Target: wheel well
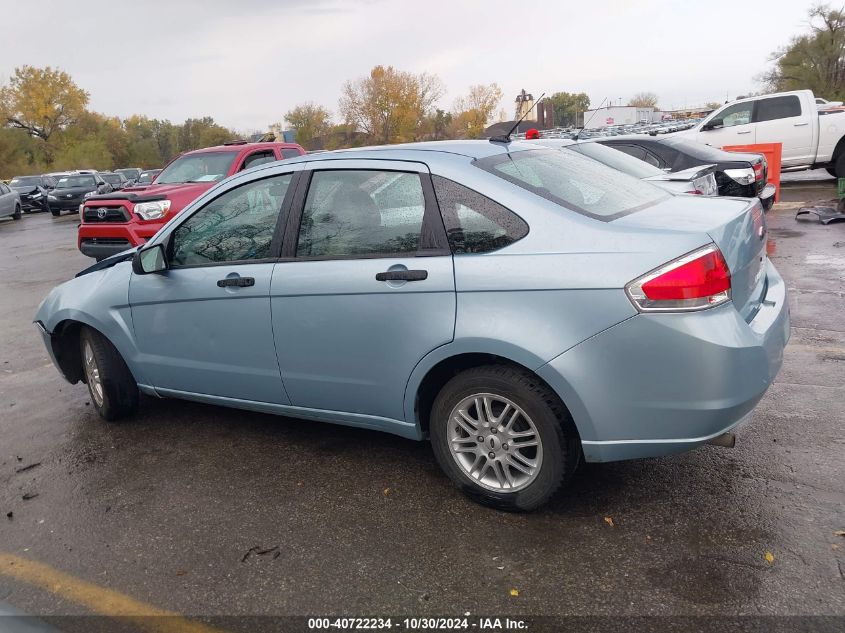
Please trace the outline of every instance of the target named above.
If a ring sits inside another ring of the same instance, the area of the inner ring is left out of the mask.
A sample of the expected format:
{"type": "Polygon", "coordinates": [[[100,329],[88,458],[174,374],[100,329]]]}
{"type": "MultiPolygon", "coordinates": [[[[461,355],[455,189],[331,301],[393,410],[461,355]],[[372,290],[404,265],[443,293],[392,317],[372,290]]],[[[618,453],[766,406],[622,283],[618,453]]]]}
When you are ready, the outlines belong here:
{"type": "MultiPolygon", "coordinates": [[[[440,391],[452,377],[465,370],[486,365],[507,365],[521,370],[530,372],[540,383],[554,391],[543,379],[530,369],[521,364],[497,355],[481,353],[468,353],[454,356],[441,361],[431,368],[421,382],[416,394],[415,407],[417,419],[424,434],[428,434],[430,416],[434,401],[440,391]]],[[[565,403],[561,401],[564,408],[571,417],[565,403]]],[[[577,433],[573,422],[572,428],[577,433]]]]}
{"type": "Polygon", "coordinates": [[[80,381],[84,381],[80,344],[80,335],[83,324],[77,321],[67,320],[59,323],[54,330],[51,341],[53,352],[59,366],[66,379],[73,384],[80,381]]]}

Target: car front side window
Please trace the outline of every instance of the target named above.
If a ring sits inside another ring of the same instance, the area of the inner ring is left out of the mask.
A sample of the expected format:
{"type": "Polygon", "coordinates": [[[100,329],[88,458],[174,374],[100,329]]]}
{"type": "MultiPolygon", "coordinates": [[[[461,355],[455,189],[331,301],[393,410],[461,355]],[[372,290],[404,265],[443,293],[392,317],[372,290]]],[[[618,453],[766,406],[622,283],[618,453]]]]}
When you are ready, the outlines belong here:
{"type": "Polygon", "coordinates": [[[419,173],[372,170],[328,170],[314,172],[303,211],[296,252],[298,258],[378,257],[399,254],[415,254],[419,249],[425,209],[425,200],[419,173]]]}
{"type": "Polygon", "coordinates": [[[259,260],[270,257],[270,247],[281,208],[292,179],[292,174],[285,174],[248,183],[227,192],[212,201],[195,213],[174,230],[171,239],[169,260],[173,267],[244,261],[259,260]]]}
{"type": "Polygon", "coordinates": [[[747,102],[734,105],[723,111],[717,118],[721,119],[723,127],[731,127],[739,125],[744,125],[750,123],[752,118],[753,102],[747,102]]]}

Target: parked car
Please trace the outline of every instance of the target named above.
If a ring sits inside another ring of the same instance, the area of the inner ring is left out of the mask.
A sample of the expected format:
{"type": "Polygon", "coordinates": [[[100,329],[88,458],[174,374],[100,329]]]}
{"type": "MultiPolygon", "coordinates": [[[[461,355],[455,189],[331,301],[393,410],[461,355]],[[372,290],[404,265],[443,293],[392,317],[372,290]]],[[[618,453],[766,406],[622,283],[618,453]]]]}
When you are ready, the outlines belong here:
{"type": "Polygon", "coordinates": [[[15,176],[9,183],[12,189],[18,192],[23,211],[28,212],[35,210],[42,211],[49,211],[47,196],[56,184],[56,180],[50,176],[36,176],[15,176]]]}
{"type": "Polygon", "coordinates": [[[99,260],[143,243],[153,236],[167,221],[200,195],[224,178],[257,165],[303,154],[304,150],[299,145],[283,143],[255,143],[237,142],[184,153],[169,163],[151,185],[130,187],[106,197],[101,196],[87,200],[81,211],[81,222],[78,233],[78,247],[82,253],[99,260]]]}
{"type": "Polygon", "coordinates": [[[99,172],[100,177],[110,185],[113,191],[118,191],[130,185],[129,182],[122,173],[114,172],[99,172]]]}
{"type": "Polygon", "coordinates": [[[115,173],[119,173],[123,174],[126,179],[133,184],[135,183],[143,171],[139,168],[120,168],[114,170],[115,173]]]}
{"type": "Polygon", "coordinates": [[[759,197],[765,210],[769,210],[774,203],[775,187],[768,183],[768,165],[765,157],[760,154],[729,152],[675,135],[655,137],[647,135],[631,135],[622,137],[606,138],[597,138],[596,142],[617,149],[667,172],[682,171],[698,165],[715,165],[715,175],[719,196],[752,197],[759,197]]]}
{"type": "Polygon", "coordinates": [[[11,217],[15,220],[20,220],[22,207],[19,193],[4,183],[0,183],[0,217],[11,217]]]}
{"type": "Polygon", "coordinates": [[[429,437],[438,462],[456,485],[481,503],[511,510],[530,510],[542,504],[572,475],[581,458],[596,462],[675,454],[711,441],[725,443],[731,430],[749,415],[777,374],[790,329],[785,284],[766,256],[766,221],[758,200],[674,195],[578,154],[516,142],[458,141],[391,146],[315,154],[244,171],[207,189],[142,246],[91,266],[49,293],[34,318],[54,363],[70,382],[86,381],[95,410],[108,421],[130,415],[138,406],[139,392],[379,430],[418,440],[429,437]]]}
{"type": "Polygon", "coordinates": [[[135,185],[147,185],[152,184],[156,176],[163,170],[159,169],[148,170],[142,171],[136,181],[135,185]]]}
{"type": "Polygon", "coordinates": [[[77,212],[84,201],[91,196],[111,192],[111,187],[97,173],[91,174],[77,174],[71,173],[59,179],[56,186],[47,196],[49,207],[53,216],[58,217],[62,211],[72,211],[77,212]]]}
{"type": "Polygon", "coordinates": [[[598,143],[592,140],[582,141],[563,139],[541,139],[534,141],[527,141],[541,146],[577,152],[638,179],[650,182],[673,193],[681,193],[710,196],[718,195],[714,165],[703,165],[676,172],[667,172],[618,150],[598,143]]]}
{"type": "Polygon", "coordinates": [[[716,110],[694,127],[681,133],[697,141],[717,147],[767,143],[782,143],[782,168],[792,170],[825,168],[834,176],[845,177],[845,111],[837,109],[819,110],[813,92],[808,89],[746,98],[732,102],[716,110]]]}

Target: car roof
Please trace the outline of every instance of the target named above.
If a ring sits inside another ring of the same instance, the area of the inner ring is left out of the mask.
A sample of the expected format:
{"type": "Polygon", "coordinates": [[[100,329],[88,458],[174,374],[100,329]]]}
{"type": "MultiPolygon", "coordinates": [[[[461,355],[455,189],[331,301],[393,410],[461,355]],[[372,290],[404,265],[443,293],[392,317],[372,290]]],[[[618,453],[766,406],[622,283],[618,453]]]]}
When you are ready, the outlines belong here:
{"type": "Polygon", "coordinates": [[[273,142],[255,142],[257,143],[246,142],[242,143],[238,142],[232,142],[234,143],[202,148],[185,152],[182,155],[186,155],[210,152],[222,152],[226,151],[230,152],[234,151],[238,152],[244,149],[265,149],[280,148],[299,149],[299,145],[295,143],[273,142]]]}
{"type": "Polygon", "coordinates": [[[479,159],[521,151],[541,149],[535,145],[521,141],[514,141],[507,143],[495,142],[487,140],[456,140],[452,141],[435,141],[364,147],[323,152],[287,159],[285,163],[302,162],[313,162],[342,159],[377,159],[382,158],[398,160],[421,161],[433,155],[442,154],[456,155],[474,159],[479,159]]]}

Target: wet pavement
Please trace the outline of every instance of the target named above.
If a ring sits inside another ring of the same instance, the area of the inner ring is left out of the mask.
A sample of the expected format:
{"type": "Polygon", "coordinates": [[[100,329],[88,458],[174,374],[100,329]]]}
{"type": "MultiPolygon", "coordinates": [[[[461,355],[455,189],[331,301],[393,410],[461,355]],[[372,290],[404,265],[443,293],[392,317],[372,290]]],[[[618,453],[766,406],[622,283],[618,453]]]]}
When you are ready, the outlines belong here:
{"type": "MultiPolygon", "coordinates": [[[[47,291],[91,262],[75,250],[76,217],[37,214],[0,225],[0,552],[29,559],[161,609],[183,614],[506,614],[845,614],[845,538],[834,533],[845,526],[845,225],[794,221],[793,210],[780,205],[770,215],[771,256],[790,288],[793,331],[782,372],[748,423],[739,429],[736,449],[707,447],[673,458],[585,466],[547,508],[530,515],[504,514],[475,505],[450,486],[426,445],[379,433],[176,401],[144,399],[137,417],[115,425],[96,417],[85,386],[65,384],[49,361],[30,319],[47,291]]],[[[38,588],[0,573],[0,601],[33,614],[85,614],[91,611],[61,592],[38,588]]]]}

